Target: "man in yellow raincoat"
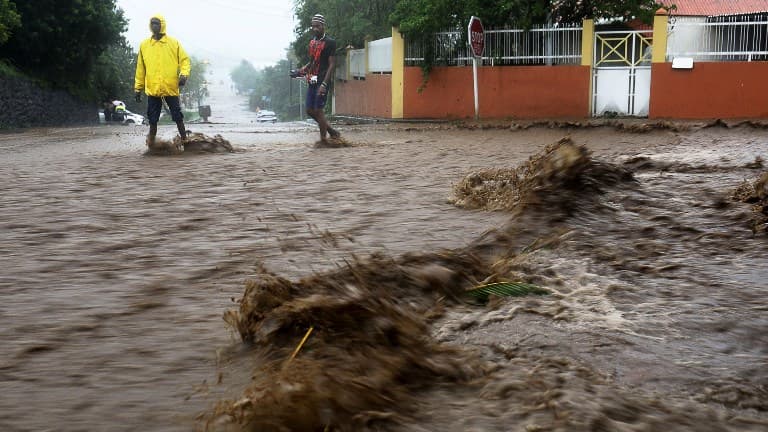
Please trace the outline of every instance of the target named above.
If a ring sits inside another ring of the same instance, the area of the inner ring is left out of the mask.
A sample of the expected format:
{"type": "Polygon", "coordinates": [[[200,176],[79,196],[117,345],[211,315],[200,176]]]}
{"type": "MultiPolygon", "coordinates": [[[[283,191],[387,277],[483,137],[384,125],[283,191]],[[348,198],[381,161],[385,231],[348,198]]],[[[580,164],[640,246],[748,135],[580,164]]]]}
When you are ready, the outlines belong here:
{"type": "Polygon", "coordinates": [[[146,92],[148,99],[147,115],[150,128],[148,139],[148,144],[153,145],[157,132],[157,127],[162,107],[162,100],[164,99],[171,113],[172,119],[176,123],[181,138],[186,140],[186,131],[180,106],[179,97],[180,93],[179,87],[184,85],[190,73],[191,65],[189,57],[177,40],[166,35],[166,23],[164,17],[160,15],[154,15],[150,20],[150,29],[153,35],[141,43],[138,55],[134,86],[136,101],[140,103],[142,90],[146,92]]]}

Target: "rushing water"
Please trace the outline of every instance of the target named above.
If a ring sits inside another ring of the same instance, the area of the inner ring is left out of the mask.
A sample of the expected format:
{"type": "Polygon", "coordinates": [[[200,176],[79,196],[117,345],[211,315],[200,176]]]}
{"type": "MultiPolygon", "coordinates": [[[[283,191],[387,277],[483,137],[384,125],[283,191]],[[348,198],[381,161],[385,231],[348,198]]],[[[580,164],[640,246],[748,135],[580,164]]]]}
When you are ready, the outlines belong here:
{"type": "Polygon", "coordinates": [[[334,272],[356,256],[422,254],[464,248],[492,228],[511,227],[524,239],[547,238],[552,243],[510,263],[508,268],[553,291],[553,296],[532,300],[504,300],[489,307],[453,306],[429,326],[433,342],[459,348],[492,368],[481,383],[439,383],[419,389],[416,412],[381,427],[393,430],[658,430],[766,430],[768,371],[768,258],[765,235],[751,232],[751,207],[729,200],[734,188],[762,172],[745,166],[768,151],[768,132],[759,128],[694,128],[689,131],[656,130],[641,134],[604,128],[463,129],[447,125],[341,125],[351,148],[315,149],[316,129],[304,123],[267,125],[235,122],[189,126],[205,134],[220,133],[238,149],[236,153],[172,157],[143,157],[143,127],[111,127],[34,130],[0,135],[0,384],[0,430],[127,430],[180,431],[203,427],[195,418],[222,400],[238,400],[255,368],[252,351],[221,318],[243,295],[245,280],[268,270],[291,280],[334,272]],[[618,165],[647,156],[650,164],[628,164],[637,182],[604,191],[599,204],[555,221],[539,210],[515,222],[509,213],[459,209],[448,203],[454,185],[470,172],[493,167],[514,167],[567,134],[594,152],[592,157],[618,165]]]}

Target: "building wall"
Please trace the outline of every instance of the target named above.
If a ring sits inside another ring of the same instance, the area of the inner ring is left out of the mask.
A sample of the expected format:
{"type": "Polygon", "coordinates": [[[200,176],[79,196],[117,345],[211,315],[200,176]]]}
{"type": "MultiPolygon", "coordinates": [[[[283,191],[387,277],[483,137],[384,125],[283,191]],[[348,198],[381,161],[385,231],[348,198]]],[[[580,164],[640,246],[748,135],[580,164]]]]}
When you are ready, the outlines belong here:
{"type": "Polygon", "coordinates": [[[367,117],[386,118],[392,118],[392,106],[391,75],[385,74],[367,74],[365,80],[351,80],[335,83],[335,115],[350,115],[367,117]]]}
{"type": "MultiPolygon", "coordinates": [[[[692,70],[673,70],[670,63],[654,63],[652,67],[649,117],[678,119],[747,118],[768,118],[768,62],[696,62],[692,70]]],[[[589,118],[590,68],[586,66],[519,66],[515,67],[482,67],[478,69],[480,117],[485,119],[518,118],[589,118]]],[[[471,67],[441,67],[433,69],[426,86],[419,92],[422,81],[421,69],[417,67],[406,67],[404,73],[403,98],[403,118],[461,119],[474,117],[474,102],[471,67]]],[[[353,80],[336,83],[336,114],[383,118],[392,118],[392,102],[391,75],[369,74],[365,80],[353,80]]]]}
{"type": "MultiPolygon", "coordinates": [[[[590,84],[590,66],[549,66],[478,67],[479,109],[480,118],[568,118],[589,116],[590,84]]],[[[438,67],[431,70],[426,87],[418,91],[422,84],[422,70],[417,67],[406,67],[404,74],[404,118],[443,118],[454,119],[474,117],[473,67],[438,67]]]]}
{"type": "Polygon", "coordinates": [[[672,69],[671,63],[659,63],[652,66],[650,118],[704,119],[719,118],[768,118],[768,62],[696,62],[691,70],[672,69]]]}

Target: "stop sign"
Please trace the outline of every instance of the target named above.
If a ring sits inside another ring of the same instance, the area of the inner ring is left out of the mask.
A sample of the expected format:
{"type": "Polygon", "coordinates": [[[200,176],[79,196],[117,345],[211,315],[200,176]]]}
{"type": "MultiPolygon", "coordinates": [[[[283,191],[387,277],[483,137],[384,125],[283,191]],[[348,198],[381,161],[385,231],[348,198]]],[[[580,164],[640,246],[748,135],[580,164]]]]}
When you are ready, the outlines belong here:
{"type": "Polygon", "coordinates": [[[482,57],[484,50],[484,28],[479,17],[472,16],[469,22],[468,29],[468,38],[473,55],[477,57],[482,57]]]}

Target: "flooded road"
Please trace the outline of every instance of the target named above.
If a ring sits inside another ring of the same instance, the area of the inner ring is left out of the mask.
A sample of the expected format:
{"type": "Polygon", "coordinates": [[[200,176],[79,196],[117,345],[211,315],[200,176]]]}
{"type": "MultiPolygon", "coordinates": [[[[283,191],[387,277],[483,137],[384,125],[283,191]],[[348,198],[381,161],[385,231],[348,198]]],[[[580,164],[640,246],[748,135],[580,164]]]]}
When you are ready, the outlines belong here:
{"type": "MultiPolygon", "coordinates": [[[[689,132],[661,128],[640,134],[614,128],[534,127],[516,131],[508,128],[469,129],[448,124],[339,125],[351,148],[314,149],[317,131],[307,123],[252,124],[249,113],[232,107],[234,96],[220,96],[221,109],[212,102],[212,124],[188,125],[194,132],[221,134],[238,150],[230,154],[143,157],[145,126],[39,129],[0,135],[0,430],[192,431],[205,426],[197,418],[220,400],[238,400],[253,371],[251,352],[222,318],[225,311],[238,308],[245,281],[268,270],[291,281],[335,271],[355,258],[377,253],[393,257],[456,250],[503,226],[523,239],[555,239],[508,266],[555,294],[535,301],[506,300],[491,307],[450,306],[429,331],[436,342],[480,352],[475,355],[497,365],[494,386],[507,382],[529,389],[559,389],[563,413],[559,421],[522,413],[511,384],[502,389],[486,384],[421,389],[422,400],[417,416],[383,426],[384,430],[767,430],[768,390],[768,251],[765,233],[753,233],[750,206],[729,200],[736,187],[763,171],[746,166],[768,153],[768,131],[746,126],[731,129],[694,127],[689,132]],[[605,190],[599,211],[585,209],[567,217],[551,218],[541,211],[527,213],[515,223],[509,212],[461,209],[448,203],[453,186],[474,170],[517,166],[566,135],[591,150],[594,158],[631,169],[636,181],[631,187],[605,190]],[[542,385],[516,374],[541,368],[542,385]],[[613,403],[625,403],[625,410],[605,412],[613,403]]],[[[160,135],[171,138],[174,126],[161,128],[160,135]]]]}

